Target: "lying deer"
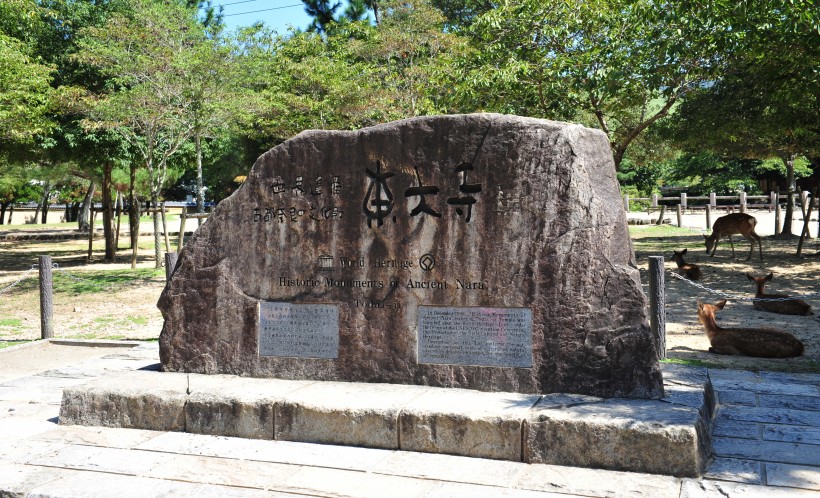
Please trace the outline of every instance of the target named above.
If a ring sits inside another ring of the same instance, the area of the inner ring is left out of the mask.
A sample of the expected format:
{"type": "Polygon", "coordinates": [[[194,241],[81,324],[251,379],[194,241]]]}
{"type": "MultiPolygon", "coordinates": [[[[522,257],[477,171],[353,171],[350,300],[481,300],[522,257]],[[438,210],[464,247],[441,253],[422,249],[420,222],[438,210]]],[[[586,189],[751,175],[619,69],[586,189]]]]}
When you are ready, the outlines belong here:
{"type": "Polygon", "coordinates": [[[698,280],[702,277],[702,272],[698,265],[684,262],[683,256],[687,254],[688,250],[684,249],[682,252],[674,251],[672,258],[676,264],[681,274],[691,280],[698,280]]]}
{"type": "MultiPolygon", "coordinates": [[[[752,306],[756,309],[776,313],[792,315],[813,315],[810,305],[799,299],[790,299],[779,301],[754,301],[752,306]]],[[[747,274],[748,279],[755,282],[757,287],[756,299],[772,299],[789,298],[784,294],[768,294],[764,292],[764,285],[773,278],[773,274],[771,273],[763,277],[757,277],[747,274]]]]}
{"type": "Polygon", "coordinates": [[[752,256],[754,247],[756,240],[759,247],[760,259],[763,262],[761,239],[755,232],[756,220],[753,216],[743,213],[733,213],[721,217],[716,220],[713,226],[712,234],[708,236],[704,235],[706,244],[706,251],[712,256],[714,256],[718,241],[723,237],[728,236],[732,250],[732,256],[735,257],[734,247],[732,237],[733,234],[740,234],[750,242],[751,246],[749,255],[746,260],[750,260],[752,256]]]}
{"type": "Polygon", "coordinates": [[[721,328],[716,324],[715,311],[723,309],[727,300],[722,300],[712,304],[698,302],[698,315],[700,323],[703,324],[711,345],[708,352],[730,355],[738,355],[769,358],[780,358],[802,356],[804,349],[803,343],[788,332],[769,328],[721,328]]]}

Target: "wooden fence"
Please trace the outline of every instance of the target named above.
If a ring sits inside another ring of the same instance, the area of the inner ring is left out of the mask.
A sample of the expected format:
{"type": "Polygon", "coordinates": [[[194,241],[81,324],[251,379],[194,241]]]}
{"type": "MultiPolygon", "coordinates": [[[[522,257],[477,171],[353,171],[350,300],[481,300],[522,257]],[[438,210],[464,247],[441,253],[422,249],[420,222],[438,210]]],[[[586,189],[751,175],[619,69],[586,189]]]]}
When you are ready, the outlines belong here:
{"type": "MultiPolygon", "coordinates": [[[[692,212],[702,209],[706,212],[706,228],[711,229],[711,212],[715,210],[724,209],[729,212],[736,210],[744,214],[749,208],[766,209],[770,212],[775,210],[776,227],[781,226],[781,203],[794,202],[799,195],[799,206],[806,214],[811,196],[810,191],[803,191],[799,193],[793,193],[789,201],[788,195],[782,196],[776,192],[772,192],[768,195],[750,196],[743,192],[733,196],[719,196],[713,192],[706,196],[689,196],[685,193],[672,197],[664,197],[654,194],[650,197],[641,197],[631,198],[627,195],[623,195],[623,206],[626,212],[630,212],[631,202],[650,202],[648,213],[659,209],[661,213],[659,220],[663,218],[667,204],[675,206],[678,218],[678,226],[681,226],[681,218],[684,211],[688,209],[692,212]],[[702,203],[690,204],[690,201],[708,201],[708,203],[702,203]],[[728,204],[717,205],[719,201],[732,201],[728,204]]],[[[818,199],[814,199],[815,204],[818,199]]]]}

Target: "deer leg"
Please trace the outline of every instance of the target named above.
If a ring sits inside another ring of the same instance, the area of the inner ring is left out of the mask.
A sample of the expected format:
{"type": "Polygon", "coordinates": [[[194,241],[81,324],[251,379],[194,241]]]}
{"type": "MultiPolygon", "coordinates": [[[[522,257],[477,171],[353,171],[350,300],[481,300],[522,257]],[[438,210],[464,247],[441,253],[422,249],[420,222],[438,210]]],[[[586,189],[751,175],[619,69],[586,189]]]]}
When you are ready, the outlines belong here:
{"type": "Polygon", "coordinates": [[[732,257],[734,260],[735,256],[735,252],[733,242],[733,237],[731,234],[729,236],[728,235],[730,243],[732,252],[732,257]]]}

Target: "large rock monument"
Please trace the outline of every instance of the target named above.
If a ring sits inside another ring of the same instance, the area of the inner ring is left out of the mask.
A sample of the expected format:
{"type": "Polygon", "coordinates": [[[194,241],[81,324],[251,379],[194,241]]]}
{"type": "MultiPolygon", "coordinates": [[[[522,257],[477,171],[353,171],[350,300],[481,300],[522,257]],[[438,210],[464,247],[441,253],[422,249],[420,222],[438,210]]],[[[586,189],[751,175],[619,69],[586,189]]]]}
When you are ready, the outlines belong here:
{"type": "Polygon", "coordinates": [[[477,114],[415,118],[356,131],[306,131],[260,156],[241,188],[218,206],[181,253],[174,273],[158,303],[166,322],[159,340],[163,370],[298,379],[411,384],[530,393],[565,392],[610,397],[658,398],[664,395],[655,342],[646,323],[645,304],[606,135],[578,125],[495,114],[477,114]]]}

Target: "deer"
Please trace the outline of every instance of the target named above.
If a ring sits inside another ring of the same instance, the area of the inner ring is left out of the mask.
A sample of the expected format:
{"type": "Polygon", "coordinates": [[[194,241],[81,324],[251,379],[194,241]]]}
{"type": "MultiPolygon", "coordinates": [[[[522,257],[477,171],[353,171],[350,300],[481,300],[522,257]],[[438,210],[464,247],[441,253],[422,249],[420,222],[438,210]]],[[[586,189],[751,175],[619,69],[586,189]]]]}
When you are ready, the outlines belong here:
{"type": "Polygon", "coordinates": [[[728,235],[732,250],[732,256],[734,259],[735,255],[732,234],[740,234],[750,242],[751,246],[749,255],[746,259],[747,262],[752,258],[755,240],[758,244],[761,263],[763,260],[761,239],[755,232],[755,227],[758,221],[753,216],[743,213],[733,213],[721,217],[716,220],[713,226],[712,234],[708,236],[704,235],[706,244],[706,250],[713,258],[719,239],[728,235]]]}
{"type": "MultiPolygon", "coordinates": [[[[799,299],[789,299],[778,301],[754,301],[753,304],[754,309],[775,313],[793,315],[814,315],[810,305],[799,299]]],[[[757,287],[755,298],[760,299],[781,299],[790,297],[784,294],[767,294],[764,290],[765,284],[773,278],[773,274],[771,273],[763,277],[756,277],[747,273],[747,279],[755,282],[757,287]]]]}
{"type": "Polygon", "coordinates": [[[698,280],[702,277],[702,272],[698,265],[684,262],[683,256],[687,254],[688,250],[684,249],[680,252],[673,250],[673,254],[672,259],[676,264],[682,276],[684,276],[691,280],[698,280]]]}
{"type": "Polygon", "coordinates": [[[722,300],[712,304],[698,302],[698,317],[700,322],[704,327],[711,345],[708,352],[727,355],[735,355],[768,358],[784,358],[801,356],[804,351],[804,344],[798,339],[788,332],[771,328],[723,328],[716,325],[715,312],[723,309],[727,300],[722,300]]]}

